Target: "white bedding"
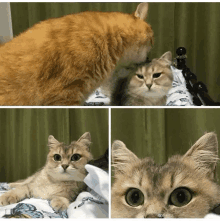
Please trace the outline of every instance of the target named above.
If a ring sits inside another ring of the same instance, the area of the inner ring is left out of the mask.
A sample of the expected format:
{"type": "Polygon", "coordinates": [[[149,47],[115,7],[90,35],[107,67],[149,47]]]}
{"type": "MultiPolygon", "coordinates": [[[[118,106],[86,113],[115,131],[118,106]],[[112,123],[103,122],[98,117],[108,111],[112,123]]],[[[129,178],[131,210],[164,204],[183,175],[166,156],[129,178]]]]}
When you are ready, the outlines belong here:
{"type": "Polygon", "coordinates": [[[194,106],[191,94],[188,91],[186,87],[186,84],[185,79],[182,74],[182,71],[171,66],[171,69],[173,73],[173,80],[172,87],[168,93],[167,98],[166,106],[194,106]]]}
{"type": "MultiPolygon", "coordinates": [[[[87,192],[83,192],[79,194],[75,202],[71,203],[67,211],[60,213],[55,213],[50,206],[50,202],[47,200],[37,199],[33,198],[24,200],[18,203],[5,206],[0,208],[0,218],[5,218],[16,215],[18,216],[25,215],[31,218],[108,218],[109,184],[109,178],[108,173],[94,166],[88,164],[85,167],[89,174],[85,177],[84,181],[87,185],[89,187],[87,192]]],[[[7,183],[0,183],[0,195],[6,192],[9,188],[7,183]]]]}
{"type": "Polygon", "coordinates": [[[220,215],[215,214],[211,213],[207,215],[203,218],[210,219],[219,219],[220,217],[220,215]]]}
{"type": "Polygon", "coordinates": [[[84,180],[84,181],[87,185],[89,187],[89,191],[80,193],[75,202],[72,203],[69,207],[67,211],[69,219],[70,218],[108,218],[109,186],[109,178],[108,173],[107,173],[99,168],[95,167],[91,165],[86,165],[85,167],[86,169],[89,173],[84,180]]]}

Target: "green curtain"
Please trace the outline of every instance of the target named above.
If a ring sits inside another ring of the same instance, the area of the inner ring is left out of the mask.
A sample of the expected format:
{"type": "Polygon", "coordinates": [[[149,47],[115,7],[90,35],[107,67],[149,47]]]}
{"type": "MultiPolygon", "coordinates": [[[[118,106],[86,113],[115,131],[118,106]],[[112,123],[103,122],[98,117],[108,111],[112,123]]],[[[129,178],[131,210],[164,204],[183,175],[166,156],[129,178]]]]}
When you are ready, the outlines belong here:
{"type": "MultiPolygon", "coordinates": [[[[152,58],[161,56],[165,51],[171,51],[175,57],[175,52],[178,47],[183,46],[187,49],[187,65],[197,76],[199,81],[203,81],[207,86],[211,97],[216,101],[220,101],[220,75],[218,74],[220,69],[219,54],[220,43],[219,39],[220,33],[220,3],[200,3],[196,2],[190,3],[149,3],[149,14],[147,20],[152,26],[155,34],[155,45],[148,57],[152,58]]],[[[24,3],[12,2],[11,6],[13,29],[14,37],[37,22],[53,17],[57,17],[72,13],[75,13],[88,10],[99,11],[117,11],[129,13],[134,12],[138,4],[139,3],[123,2],[114,3],[112,2],[99,3],[101,2],[92,3],[94,2],[84,3],[80,2],[68,3],[24,3]]]]}
{"type": "Polygon", "coordinates": [[[31,175],[40,168],[45,165],[48,149],[47,144],[49,135],[53,135],[58,141],[68,144],[72,141],[77,139],[84,133],[88,131],[91,133],[92,140],[91,151],[94,157],[97,158],[103,154],[108,147],[108,109],[101,109],[103,108],[95,109],[91,108],[87,109],[59,109],[0,109],[0,146],[0,182],[10,182],[25,178],[31,175]]]}
{"type": "MultiPolygon", "coordinates": [[[[147,157],[152,157],[156,163],[161,164],[165,163],[169,157],[175,154],[185,154],[188,149],[206,132],[216,132],[220,143],[220,117],[219,119],[220,109],[175,109],[156,109],[111,109],[111,141],[120,140],[124,142],[129,149],[141,158],[147,157]]],[[[218,174],[220,178],[220,166],[218,166],[218,174]]]]}

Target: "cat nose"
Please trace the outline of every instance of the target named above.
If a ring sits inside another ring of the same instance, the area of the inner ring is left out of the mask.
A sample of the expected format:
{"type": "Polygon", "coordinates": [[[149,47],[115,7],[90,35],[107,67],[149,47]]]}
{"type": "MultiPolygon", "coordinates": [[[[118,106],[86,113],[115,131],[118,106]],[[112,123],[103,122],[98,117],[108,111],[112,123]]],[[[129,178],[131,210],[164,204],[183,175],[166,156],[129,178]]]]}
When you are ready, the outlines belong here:
{"type": "Polygon", "coordinates": [[[153,84],[146,84],[146,86],[148,87],[149,91],[150,89],[152,85],[153,84]]]}
{"type": "Polygon", "coordinates": [[[65,164],[62,164],[63,169],[66,170],[67,169],[69,165],[65,164]]]}
{"type": "Polygon", "coordinates": [[[144,217],[145,218],[163,218],[165,217],[161,214],[149,214],[144,217]]]}

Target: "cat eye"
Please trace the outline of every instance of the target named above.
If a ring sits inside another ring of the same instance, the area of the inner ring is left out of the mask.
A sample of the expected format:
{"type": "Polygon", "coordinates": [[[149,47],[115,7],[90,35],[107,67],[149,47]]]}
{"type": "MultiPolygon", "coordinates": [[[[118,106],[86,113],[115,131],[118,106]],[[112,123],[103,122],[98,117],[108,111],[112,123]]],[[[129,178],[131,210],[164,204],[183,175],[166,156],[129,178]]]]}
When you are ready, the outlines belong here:
{"type": "Polygon", "coordinates": [[[192,197],[192,192],[187,188],[183,187],[175,189],[172,193],[171,193],[169,201],[171,205],[178,206],[176,207],[181,207],[188,204],[191,201],[192,197]]]}
{"type": "Polygon", "coordinates": [[[81,155],[79,154],[74,154],[73,156],[72,154],[71,161],[78,161],[81,157],[81,155]]]}
{"type": "Polygon", "coordinates": [[[143,204],[144,202],[144,196],[142,192],[138,189],[134,188],[130,188],[132,189],[129,189],[126,193],[125,197],[126,201],[130,206],[135,207],[136,207],[143,204]]]}
{"type": "Polygon", "coordinates": [[[153,73],[153,78],[159,78],[161,75],[161,73],[155,73],[154,75],[153,73]]]}
{"type": "Polygon", "coordinates": [[[136,74],[138,78],[143,79],[144,79],[144,76],[139,74],[136,74]]]}
{"type": "Polygon", "coordinates": [[[54,160],[57,161],[61,161],[61,156],[59,154],[55,154],[54,156],[54,160]]]}

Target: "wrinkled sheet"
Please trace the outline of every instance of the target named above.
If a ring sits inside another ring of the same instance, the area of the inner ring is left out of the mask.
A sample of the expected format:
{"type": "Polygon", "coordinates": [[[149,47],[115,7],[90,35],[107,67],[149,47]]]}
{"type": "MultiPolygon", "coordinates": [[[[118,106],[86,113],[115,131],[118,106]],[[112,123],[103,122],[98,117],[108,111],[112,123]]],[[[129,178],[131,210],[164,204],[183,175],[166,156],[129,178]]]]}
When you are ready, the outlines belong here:
{"type": "MultiPolygon", "coordinates": [[[[53,209],[50,206],[50,201],[41,199],[32,198],[23,200],[21,202],[1,207],[0,205],[0,218],[8,218],[16,216],[24,216],[30,218],[108,218],[109,192],[109,175],[104,171],[94,166],[90,165],[86,165],[85,167],[88,172],[88,174],[83,181],[88,185],[87,192],[83,192],[79,194],[75,202],[71,203],[67,211],[60,213],[55,213],[53,209]]],[[[0,195],[1,195],[9,190],[9,187],[7,183],[0,183],[0,195]]]]}

